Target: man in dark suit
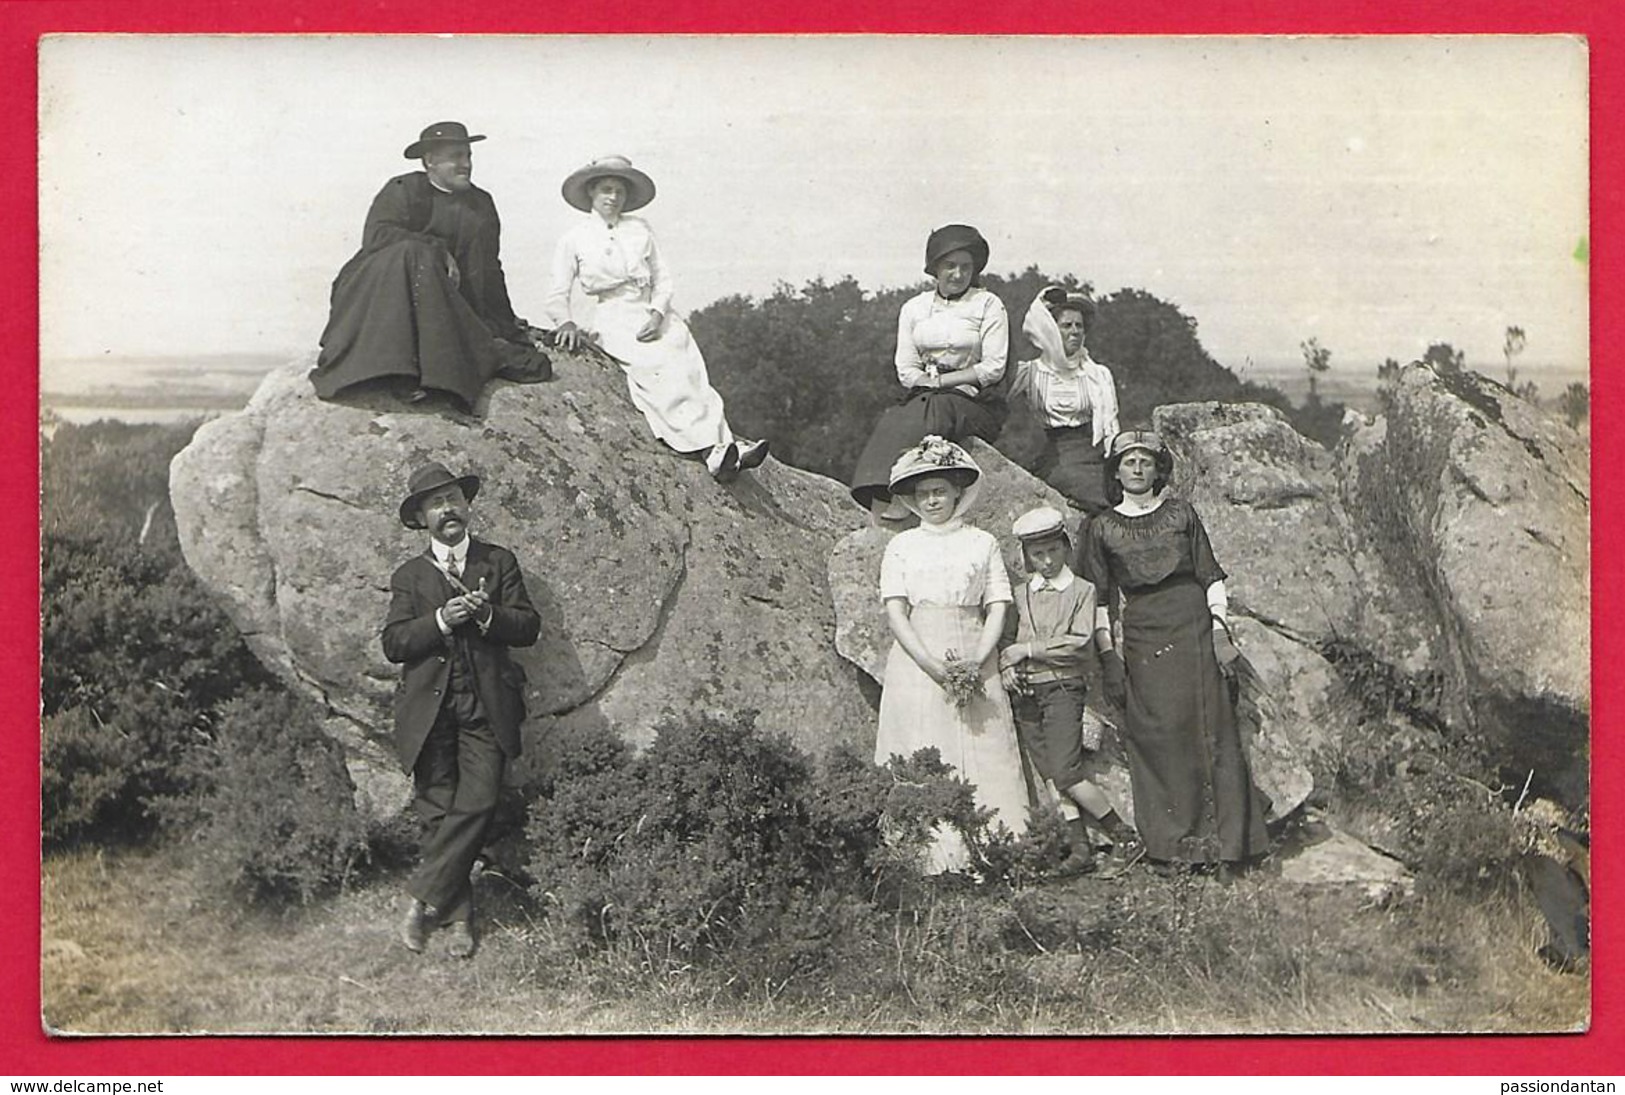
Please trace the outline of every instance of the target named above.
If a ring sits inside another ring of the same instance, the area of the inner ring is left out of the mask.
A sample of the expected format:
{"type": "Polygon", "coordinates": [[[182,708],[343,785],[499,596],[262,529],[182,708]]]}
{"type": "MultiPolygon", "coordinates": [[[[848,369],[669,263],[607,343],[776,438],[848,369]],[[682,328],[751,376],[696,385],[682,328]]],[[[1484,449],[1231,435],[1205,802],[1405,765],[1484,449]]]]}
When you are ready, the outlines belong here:
{"type": "Polygon", "coordinates": [[[403,525],[430,533],[428,549],[399,566],[391,580],[392,599],[381,639],[386,659],[404,666],[394,705],[396,746],[403,767],[414,775],[417,809],[426,827],[420,867],[407,884],[410,899],[400,931],[405,946],[420,952],[432,927],[450,924],[451,954],[468,958],[475,949],[470,873],[498,798],[506,760],[520,754],[519,727],[524,718],[524,670],[510,659],[507,648],[535,644],[541,620],[529,599],[517,560],[509,550],[468,536],[469,507],[481,484],[476,475],[455,476],[438,462],[415,469],[399,513],[403,525]]]}
{"type": "Polygon", "coordinates": [[[514,316],[500,260],[500,222],[492,196],[472,183],[472,143],[486,139],[456,121],[432,124],[404,150],[406,159],[420,159],[425,169],[391,178],[373,201],[367,215],[361,249],[343,266],[332,285],[330,318],[321,338],[321,353],[310,377],[319,397],[327,400],[355,384],[391,377],[401,398],[419,402],[431,390],[444,392],[469,408],[493,375],[524,383],[550,378],[551,366],[525,322],[514,316]]]}

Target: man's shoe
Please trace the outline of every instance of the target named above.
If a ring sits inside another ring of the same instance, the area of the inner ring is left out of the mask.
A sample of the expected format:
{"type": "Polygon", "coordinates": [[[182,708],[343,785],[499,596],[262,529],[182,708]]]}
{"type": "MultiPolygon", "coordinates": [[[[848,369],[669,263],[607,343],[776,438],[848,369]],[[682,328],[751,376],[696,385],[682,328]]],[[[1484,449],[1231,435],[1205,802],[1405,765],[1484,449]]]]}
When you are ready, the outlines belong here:
{"type": "Polygon", "coordinates": [[[410,898],[399,931],[401,942],[412,952],[423,952],[431,928],[428,908],[423,902],[415,898],[410,898]]]}
{"type": "Polygon", "coordinates": [[[475,952],[477,946],[470,920],[459,920],[451,923],[448,927],[449,942],[448,951],[452,957],[463,959],[470,958],[475,952]]]}
{"type": "Polygon", "coordinates": [[[753,469],[761,465],[769,454],[769,442],[764,439],[740,445],[738,463],[740,470],[748,470],[753,469]]]}

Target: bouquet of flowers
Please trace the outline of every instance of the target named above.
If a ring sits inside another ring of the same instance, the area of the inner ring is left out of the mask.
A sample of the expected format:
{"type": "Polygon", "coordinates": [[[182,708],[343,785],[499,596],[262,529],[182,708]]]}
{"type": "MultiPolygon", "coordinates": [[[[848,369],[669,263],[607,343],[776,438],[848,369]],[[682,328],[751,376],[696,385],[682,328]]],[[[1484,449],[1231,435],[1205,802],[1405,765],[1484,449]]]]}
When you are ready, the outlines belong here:
{"type": "Polygon", "coordinates": [[[946,678],[942,686],[956,707],[965,708],[976,698],[984,694],[980,674],[980,666],[972,660],[960,657],[951,649],[945,653],[946,678]]]}

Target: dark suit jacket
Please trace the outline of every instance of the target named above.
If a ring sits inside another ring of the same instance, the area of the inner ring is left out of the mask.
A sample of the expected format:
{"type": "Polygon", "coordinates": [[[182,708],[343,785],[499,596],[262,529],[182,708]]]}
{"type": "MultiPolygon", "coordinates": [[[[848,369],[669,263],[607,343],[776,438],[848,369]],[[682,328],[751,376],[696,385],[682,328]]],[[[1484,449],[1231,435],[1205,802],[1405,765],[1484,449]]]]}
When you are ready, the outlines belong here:
{"type": "MultiPolygon", "coordinates": [[[[391,580],[392,600],[381,640],[387,660],[405,666],[394,702],[396,746],[404,768],[410,772],[444,700],[450,674],[451,641],[441,633],[434,613],[458,593],[426,551],[398,567],[391,580]]],[[[492,604],[492,616],[485,634],[471,621],[456,628],[453,639],[465,648],[484,712],[505,755],[511,758],[521,753],[519,727],[524,718],[524,670],[510,659],[507,647],[533,645],[539,636],[540,619],[528,596],[517,560],[509,550],[471,538],[461,581],[472,590],[483,576],[492,604]]]]}

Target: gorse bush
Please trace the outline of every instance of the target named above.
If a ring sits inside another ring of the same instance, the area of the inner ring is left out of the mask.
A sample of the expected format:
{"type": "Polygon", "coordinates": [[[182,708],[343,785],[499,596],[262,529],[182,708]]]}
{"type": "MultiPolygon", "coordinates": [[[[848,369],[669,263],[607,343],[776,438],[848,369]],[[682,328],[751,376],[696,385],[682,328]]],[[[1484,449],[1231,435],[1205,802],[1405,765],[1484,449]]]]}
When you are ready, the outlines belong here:
{"type": "Polygon", "coordinates": [[[151,838],[162,819],[196,839],[206,869],[258,896],[307,896],[341,876],[362,847],[363,836],[341,754],[319,731],[311,711],[286,693],[250,653],[235,626],[183,563],[167,498],[167,464],[193,432],[186,428],[97,423],[86,427],[63,425],[42,446],[42,835],[48,848],[84,841],[121,842],[151,838]]]}
{"type": "Polygon", "coordinates": [[[150,803],[188,790],[182,761],[189,749],[206,738],[215,708],[246,687],[269,684],[270,677],[247,650],[236,628],[183,565],[167,500],[167,462],[189,438],[192,429],[98,423],[83,427],[63,425],[42,446],[41,692],[42,696],[42,832],[48,847],[80,840],[123,841],[148,837],[156,826],[150,803]]]}
{"type": "Polygon", "coordinates": [[[1010,842],[986,832],[987,812],[975,806],[971,791],[930,750],[879,768],[850,750],[836,749],[817,766],[785,740],[755,733],[753,715],[662,724],[648,750],[637,756],[606,732],[570,731],[550,742],[527,831],[535,891],[571,929],[583,949],[620,948],[636,955],[645,970],[658,973],[728,958],[728,968],[749,982],[780,981],[828,966],[834,941],[849,934],[854,920],[881,907],[900,908],[921,894],[920,851],[938,825],[956,825],[983,855],[1010,842]]]}
{"type": "Polygon", "coordinates": [[[367,827],[353,805],[354,789],[344,764],[343,748],[321,731],[313,704],[283,691],[256,689],[221,705],[213,733],[190,750],[183,766],[188,792],[158,803],[159,812],[176,828],[196,840],[200,873],[253,899],[309,899],[325,888],[344,879],[367,852],[367,827]]]}

